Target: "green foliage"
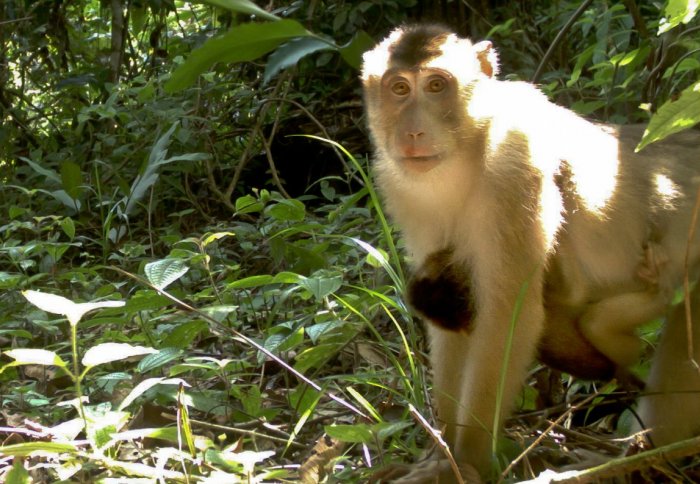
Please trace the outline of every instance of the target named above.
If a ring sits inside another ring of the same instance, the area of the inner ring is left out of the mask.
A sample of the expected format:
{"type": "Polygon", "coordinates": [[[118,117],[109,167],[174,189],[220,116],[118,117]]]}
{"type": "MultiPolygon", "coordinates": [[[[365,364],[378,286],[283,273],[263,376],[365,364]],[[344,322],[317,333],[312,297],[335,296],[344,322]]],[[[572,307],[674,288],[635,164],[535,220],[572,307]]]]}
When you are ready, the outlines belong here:
{"type": "Polygon", "coordinates": [[[198,76],[208,69],[216,62],[235,63],[254,60],[278,48],[270,57],[265,67],[264,83],[268,82],[282,70],[296,64],[303,57],[324,50],[331,50],[339,52],[344,60],[353,67],[359,68],[361,61],[361,54],[371,46],[373,42],[365,32],[360,31],[344,46],[338,45],[328,38],[311,33],[296,21],[288,19],[265,23],[251,23],[238,26],[222,36],[210,40],[191,54],[185,63],[181,64],[164,87],[169,92],[176,92],[190,86],[198,76]]]}
{"type": "MultiPolygon", "coordinates": [[[[291,2],[272,13],[247,0],[211,0],[195,5],[156,1],[104,3],[68,0],[54,4],[6,2],[0,7],[5,70],[0,75],[0,293],[0,391],[5,427],[15,430],[1,450],[0,480],[27,483],[35,471],[53,481],[158,480],[177,482],[297,481],[296,469],[322,435],[350,444],[336,458],[335,480],[363,482],[382,464],[417,456],[429,438],[407,409],[411,405],[427,414],[423,341],[401,297],[404,281],[401,256],[368,174],[356,72],[363,51],[391,27],[404,21],[415,0],[340,2],[291,2]],[[299,196],[285,196],[291,172],[279,169],[286,161],[293,173],[341,160],[341,170],[308,178],[299,196]],[[112,44],[114,5],[126,12],[123,42],[112,44]],[[306,141],[302,152],[273,147],[276,141],[306,141]],[[288,138],[282,135],[310,134],[320,136],[288,138]]],[[[596,2],[579,18],[548,64],[542,88],[561,103],[604,120],[646,121],[640,101],[658,110],[648,130],[654,138],[697,121],[698,40],[682,30],[698,21],[692,3],[671,1],[663,14],[648,2],[638,2],[648,30],[662,29],[671,48],[664,63],[649,63],[664,56],[660,39],[642,35],[623,4],[596,2]]],[[[525,80],[580,2],[561,2],[504,3],[471,19],[475,30],[491,31],[508,72],[525,80]]],[[[538,410],[538,392],[528,387],[522,408],[538,410]]],[[[591,388],[576,382],[567,388],[571,395],[591,388]]]]}
{"type": "Polygon", "coordinates": [[[691,0],[669,0],[664,9],[665,16],[661,20],[659,28],[659,34],[664,33],[682,24],[688,24],[696,15],[700,9],[700,4],[691,0]]]}
{"type": "Polygon", "coordinates": [[[660,140],[674,133],[687,129],[700,122],[700,81],[684,90],[676,101],[669,101],[660,107],[658,111],[652,118],[642,140],[637,149],[640,150],[652,142],[660,140]]]}

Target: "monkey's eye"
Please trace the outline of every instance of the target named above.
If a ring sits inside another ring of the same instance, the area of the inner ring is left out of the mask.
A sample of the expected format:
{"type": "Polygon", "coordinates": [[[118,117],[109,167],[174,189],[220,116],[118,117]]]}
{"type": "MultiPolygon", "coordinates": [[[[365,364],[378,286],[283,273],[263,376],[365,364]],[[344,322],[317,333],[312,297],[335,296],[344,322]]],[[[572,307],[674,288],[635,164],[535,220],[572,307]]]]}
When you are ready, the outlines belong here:
{"type": "Polygon", "coordinates": [[[410,90],[410,86],[408,82],[404,80],[398,80],[391,85],[391,89],[392,93],[398,96],[405,96],[409,94],[410,90]]]}
{"type": "Polygon", "coordinates": [[[443,91],[446,87],[446,80],[442,77],[433,77],[429,79],[427,86],[427,91],[433,93],[438,93],[443,91]]]}

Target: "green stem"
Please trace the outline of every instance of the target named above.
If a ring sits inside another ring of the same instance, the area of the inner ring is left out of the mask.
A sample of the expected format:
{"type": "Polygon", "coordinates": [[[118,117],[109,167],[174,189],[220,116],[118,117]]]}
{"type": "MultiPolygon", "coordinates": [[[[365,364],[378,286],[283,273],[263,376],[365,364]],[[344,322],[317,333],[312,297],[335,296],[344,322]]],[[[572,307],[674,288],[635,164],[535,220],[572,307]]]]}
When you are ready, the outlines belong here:
{"type": "Polygon", "coordinates": [[[71,331],[71,342],[72,348],[73,370],[73,380],[78,403],[78,407],[80,416],[83,420],[86,434],[88,425],[82,400],[82,392],[81,383],[83,375],[80,374],[79,367],[77,341],[77,324],[70,323],[71,331]]]}

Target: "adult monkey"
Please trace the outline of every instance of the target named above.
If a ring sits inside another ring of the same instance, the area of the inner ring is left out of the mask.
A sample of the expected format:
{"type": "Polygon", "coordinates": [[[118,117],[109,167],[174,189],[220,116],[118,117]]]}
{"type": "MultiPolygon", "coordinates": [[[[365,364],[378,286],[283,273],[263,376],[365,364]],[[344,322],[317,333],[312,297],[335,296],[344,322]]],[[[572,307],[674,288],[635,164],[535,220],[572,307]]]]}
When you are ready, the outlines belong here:
{"type": "MultiPolygon", "coordinates": [[[[576,375],[592,378],[626,377],[626,367],[637,358],[641,343],[635,333],[636,326],[664,314],[683,277],[685,252],[700,168],[700,142],[696,133],[686,132],[633,153],[642,131],[635,127],[602,127],[551,103],[530,83],[497,81],[497,55],[488,41],[474,44],[437,25],[400,27],[365,56],[362,77],[368,122],[375,151],[375,174],[388,211],[403,233],[413,272],[407,292],[412,305],[428,322],[437,415],[458,464],[488,477],[492,471],[492,439],[494,423],[506,418],[531,362],[538,356],[545,362],[576,375]],[[505,363],[501,407],[497,409],[497,391],[505,363]]],[[[642,421],[653,424],[651,436],[656,446],[700,431],[700,379],[688,356],[682,312],[671,319],[674,327],[665,337],[650,385],[664,394],[646,398],[642,405],[642,421]]],[[[451,481],[453,474],[444,460],[411,472],[402,482],[451,481]]],[[[694,276],[700,259],[697,236],[692,241],[689,262],[694,276]]]]}

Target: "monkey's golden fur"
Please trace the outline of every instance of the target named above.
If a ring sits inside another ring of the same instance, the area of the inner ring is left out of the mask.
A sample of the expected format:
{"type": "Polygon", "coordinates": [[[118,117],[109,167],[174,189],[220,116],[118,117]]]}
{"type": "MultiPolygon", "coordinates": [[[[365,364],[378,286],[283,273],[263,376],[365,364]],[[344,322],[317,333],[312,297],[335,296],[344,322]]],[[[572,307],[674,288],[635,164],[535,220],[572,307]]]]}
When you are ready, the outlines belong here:
{"type": "MultiPolygon", "coordinates": [[[[497,388],[503,362],[508,362],[499,421],[507,417],[531,362],[537,357],[551,365],[584,377],[603,378],[624,374],[638,356],[641,344],[634,330],[641,324],[665,314],[683,276],[686,245],[700,170],[700,137],[694,132],[685,132],[634,153],[643,130],[638,127],[607,127],[594,124],[548,101],[531,83],[498,81],[495,51],[488,42],[473,44],[437,26],[413,26],[398,29],[365,56],[362,77],[368,123],[375,150],[375,175],[389,213],[401,231],[415,275],[408,287],[413,306],[429,323],[434,399],[440,424],[458,462],[488,478],[492,471],[492,434],[496,413],[497,388]],[[514,316],[514,344],[506,356],[506,344],[514,316]],[[435,269],[440,263],[449,269],[443,273],[435,269]],[[523,300],[517,315],[513,313],[519,299],[523,300]]],[[[700,432],[700,378],[689,361],[682,316],[674,316],[661,347],[647,390],[665,393],[642,399],[641,415],[656,446],[700,432]]],[[[432,482],[438,472],[441,482],[452,482],[450,467],[439,462],[432,468],[416,469],[403,482],[432,482]]],[[[691,241],[690,274],[695,278],[700,252],[697,236],[691,241]]]]}

